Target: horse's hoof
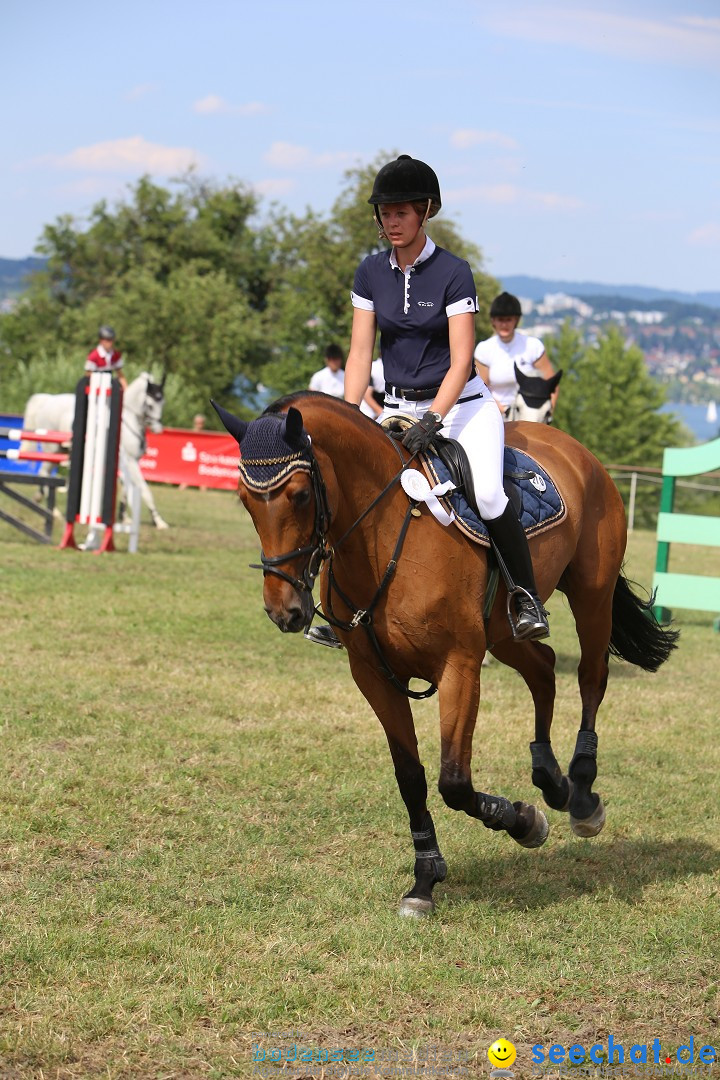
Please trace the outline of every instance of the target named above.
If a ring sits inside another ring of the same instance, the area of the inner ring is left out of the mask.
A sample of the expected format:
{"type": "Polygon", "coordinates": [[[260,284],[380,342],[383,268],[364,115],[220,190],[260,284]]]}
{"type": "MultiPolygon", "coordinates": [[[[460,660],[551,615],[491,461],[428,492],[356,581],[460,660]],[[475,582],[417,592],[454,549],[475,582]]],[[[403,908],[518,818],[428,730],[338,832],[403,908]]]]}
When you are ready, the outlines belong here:
{"type": "Polygon", "coordinates": [[[604,826],[606,818],[605,810],[602,798],[599,798],[597,806],[591,815],[584,819],[578,819],[570,815],[570,822],[571,828],[574,834],[580,837],[588,838],[598,835],[604,826]]]}
{"type": "Polygon", "coordinates": [[[574,788],[573,782],[568,776],[568,797],[564,805],[559,812],[568,812],[574,788]]]}
{"type": "Polygon", "coordinates": [[[154,519],[154,524],[157,529],[162,530],[170,528],[169,524],[162,519],[163,518],[157,517],[159,518],[154,519]]]}
{"type": "MultiPolygon", "coordinates": [[[[533,823],[527,834],[521,838],[514,837],[519,844],[526,848],[536,848],[542,846],[547,839],[549,832],[549,824],[546,816],[542,810],[537,807],[533,807],[534,811],[534,818],[533,823]]],[[[521,804],[524,811],[531,808],[527,804],[521,804]]]]}
{"type": "Polygon", "coordinates": [[[435,909],[434,900],[415,897],[403,897],[399,910],[399,914],[404,917],[419,918],[423,918],[432,914],[435,909]]]}

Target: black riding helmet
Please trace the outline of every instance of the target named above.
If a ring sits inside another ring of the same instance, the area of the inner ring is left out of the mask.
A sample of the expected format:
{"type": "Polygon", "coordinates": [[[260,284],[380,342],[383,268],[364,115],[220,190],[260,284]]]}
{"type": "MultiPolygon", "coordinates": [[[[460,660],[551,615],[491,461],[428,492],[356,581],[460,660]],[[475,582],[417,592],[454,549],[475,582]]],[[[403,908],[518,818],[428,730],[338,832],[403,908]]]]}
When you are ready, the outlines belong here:
{"type": "Polygon", "coordinates": [[[380,169],[374,181],[373,190],[368,202],[375,207],[384,204],[430,200],[432,204],[431,217],[441,208],[441,197],[438,179],[432,168],[422,161],[403,154],[380,169]]]}
{"type": "Polygon", "coordinates": [[[517,297],[507,292],[501,292],[492,302],[490,309],[490,318],[505,317],[522,317],[522,311],[520,303],[517,297]]]}
{"type": "Polygon", "coordinates": [[[113,328],[107,325],[101,325],[99,329],[98,335],[101,340],[115,340],[116,334],[113,328]]]}

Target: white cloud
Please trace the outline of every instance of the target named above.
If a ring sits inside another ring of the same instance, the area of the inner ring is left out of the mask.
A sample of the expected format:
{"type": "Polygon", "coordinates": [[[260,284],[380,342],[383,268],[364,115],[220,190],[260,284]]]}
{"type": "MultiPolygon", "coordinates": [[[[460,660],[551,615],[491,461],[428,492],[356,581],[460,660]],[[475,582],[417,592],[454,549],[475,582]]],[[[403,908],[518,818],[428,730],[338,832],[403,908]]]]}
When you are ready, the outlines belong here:
{"type": "Polygon", "coordinates": [[[516,185],[504,183],[492,185],[478,185],[450,190],[443,193],[445,202],[450,203],[477,202],[499,205],[513,205],[519,207],[525,206],[555,210],[577,210],[585,204],[580,199],[560,194],[528,191],[516,185]]]}
{"type": "Polygon", "coordinates": [[[294,180],[288,178],[284,179],[270,179],[262,180],[253,184],[253,188],[259,195],[271,198],[275,198],[285,194],[294,189],[296,185],[294,180]]]}
{"type": "Polygon", "coordinates": [[[555,44],[566,45],[638,60],[660,61],[672,64],[702,64],[717,65],[720,61],[720,19],[688,16],[659,17],[649,18],[586,8],[573,3],[567,6],[536,4],[512,8],[512,14],[501,12],[490,14],[488,20],[495,30],[508,36],[555,44]]]}
{"type": "Polygon", "coordinates": [[[711,222],[697,228],[691,232],[688,238],[688,242],[694,246],[709,247],[720,247],[720,224],[711,222]]]}
{"type": "Polygon", "coordinates": [[[344,151],[317,153],[313,152],[307,147],[285,142],[275,142],[265,154],[264,159],[267,163],[277,168],[286,169],[318,169],[335,166],[353,164],[357,159],[357,155],[344,151]]]}
{"type": "Polygon", "coordinates": [[[148,142],[141,135],[128,138],[113,140],[78,148],[65,155],[48,157],[36,160],[52,164],[55,168],[127,174],[146,172],[166,175],[183,171],[202,162],[201,156],[190,148],[165,146],[148,142]]]}
{"type": "Polygon", "coordinates": [[[217,114],[247,116],[258,115],[269,112],[269,106],[259,102],[251,102],[243,104],[234,105],[217,95],[211,94],[193,103],[193,112],[200,114],[217,114]]]}
{"type": "Polygon", "coordinates": [[[498,146],[508,149],[516,149],[519,145],[513,138],[498,132],[477,130],[478,129],[458,129],[450,135],[450,144],[459,149],[466,149],[478,145],[489,145],[498,146]]]}

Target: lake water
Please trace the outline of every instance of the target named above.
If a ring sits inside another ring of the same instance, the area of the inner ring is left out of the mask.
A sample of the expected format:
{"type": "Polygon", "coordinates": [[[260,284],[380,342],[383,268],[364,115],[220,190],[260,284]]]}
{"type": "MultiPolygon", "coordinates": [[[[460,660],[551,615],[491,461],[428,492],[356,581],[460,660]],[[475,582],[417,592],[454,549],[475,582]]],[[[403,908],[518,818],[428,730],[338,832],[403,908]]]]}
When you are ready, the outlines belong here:
{"type": "MultiPolygon", "coordinates": [[[[659,411],[674,414],[695,436],[697,442],[706,442],[720,436],[720,419],[712,423],[708,422],[706,417],[708,404],[697,405],[682,403],[666,403],[659,411]]],[[[720,399],[716,404],[720,407],[720,399]]]]}

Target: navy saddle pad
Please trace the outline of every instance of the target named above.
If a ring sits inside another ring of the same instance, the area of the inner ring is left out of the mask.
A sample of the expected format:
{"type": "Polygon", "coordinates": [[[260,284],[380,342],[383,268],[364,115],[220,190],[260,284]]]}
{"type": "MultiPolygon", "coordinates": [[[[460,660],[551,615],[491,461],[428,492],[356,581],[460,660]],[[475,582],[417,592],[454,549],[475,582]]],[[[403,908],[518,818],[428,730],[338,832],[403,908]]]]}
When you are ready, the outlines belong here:
{"type": "MultiPolygon", "coordinates": [[[[551,477],[535,460],[525,453],[510,446],[504,446],[504,479],[506,492],[509,484],[515,487],[517,497],[511,499],[519,510],[520,520],[527,534],[531,535],[549,528],[563,519],[566,512],[564,500],[551,477]]],[[[454,510],[458,527],[477,543],[490,545],[486,526],[467,502],[463,491],[453,491],[439,499],[445,508],[454,510]]],[[[424,461],[431,482],[440,484],[452,478],[444,462],[434,455],[429,455],[424,461]]]]}

